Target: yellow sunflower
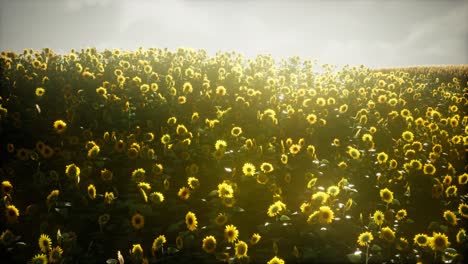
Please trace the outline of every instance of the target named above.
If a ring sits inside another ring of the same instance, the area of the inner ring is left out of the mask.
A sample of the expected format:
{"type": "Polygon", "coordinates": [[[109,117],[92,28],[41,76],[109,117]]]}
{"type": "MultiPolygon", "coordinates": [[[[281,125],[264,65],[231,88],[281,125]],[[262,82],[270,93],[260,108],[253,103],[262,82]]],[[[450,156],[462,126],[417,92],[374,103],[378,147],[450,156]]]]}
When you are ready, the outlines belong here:
{"type": "Polygon", "coordinates": [[[421,247],[423,247],[428,246],[430,242],[430,238],[425,234],[416,234],[414,237],[414,243],[421,247]]]}
{"type": "Polygon", "coordinates": [[[233,225],[226,225],[225,228],[224,232],[224,236],[229,243],[232,243],[236,241],[238,237],[239,233],[239,232],[235,226],[233,225]]]}
{"type": "Polygon", "coordinates": [[[203,240],[202,248],[206,253],[210,254],[214,252],[216,248],[217,243],[215,237],[213,236],[206,236],[203,240]]]}
{"type": "Polygon", "coordinates": [[[153,252],[155,252],[159,250],[159,249],[163,247],[163,246],[166,242],[166,239],[164,235],[161,235],[156,238],[155,238],[153,242],[152,247],[153,252]]]}
{"type": "Polygon", "coordinates": [[[267,264],[285,264],[285,261],[282,259],[275,256],[276,257],[274,257],[267,262],[267,264]]]}
{"type": "Polygon", "coordinates": [[[276,201],[276,202],[269,206],[267,213],[269,217],[273,217],[280,214],[282,212],[286,209],[286,205],[282,202],[280,201],[276,201]]]}
{"type": "Polygon", "coordinates": [[[388,227],[383,227],[380,232],[380,236],[379,237],[387,242],[393,242],[395,238],[395,233],[392,229],[388,227]]]}
{"type": "Polygon", "coordinates": [[[138,213],[137,213],[132,216],[131,223],[134,229],[139,230],[143,228],[144,226],[144,216],[138,213]]]}
{"type": "Polygon", "coordinates": [[[243,242],[245,241],[240,241],[235,244],[235,254],[236,258],[242,258],[247,257],[248,247],[247,243],[243,242]]]}
{"type": "Polygon", "coordinates": [[[377,210],[376,210],[373,216],[373,219],[375,223],[379,226],[381,226],[383,224],[384,220],[384,215],[381,211],[377,210]]]}
{"type": "Polygon", "coordinates": [[[382,200],[383,201],[388,204],[392,202],[393,200],[393,192],[392,192],[387,188],[380,190],[380,196],[382,200]]]}
{"type": "Polygon", "coordinates": [[[449,210],[446,210],[443,214],[443,216],[446,221],[453,226],[456,226],[457,224],[457,219],[456,214],[449,210]]]}
{"type": "Polygon", "coordinates": [[[189,230],[192,231],[196,230],[197,228],[198,222],[195,214],[189,211],[186,215],[185,218],[186,225],[189,230]]]}
{"type": "Polygon", "coordinates": [[[244,175],[249,176],[253,176],[255,173],[255,166],[253,164],[249,163],[245,163],[242,168],[242,170],[244,174],[244,175]]]}
{"type": "Polygon", "coordinates": [[[262,163],[260,167],[261,171],[265,173],[269,173],[273,171],[274,169],[272,164],[265,162],[263,163],[262,163]]]}
{"type": "Polygon", "coordinates": [[[334,218],[334,212],[327,206],[321,206],[319,209],[319,213],[318,218],[319,222],[323,224],[328,224],[332,222],[334,218]]]}
{"type": "Polygon", "coordinates": [[[60,262],[62,258],[63,251],[61,247],[59,246],[54,247],[56,248],[52,248],[52,249],[49,253],[49,262],[52,263],[60,263],[60,262]]]}
{"type": "Polygon", "coordinates": [[[223,213],[219,213],[216,217],[215,219],[215,223],[220,226],[222,226],[226,223],[228,219],[227,215],[223,213]]]}
{"type": "Polygon", "coordinates": [[[45,234],[41,234],[41,235],[38,241],[39,246],[42,253],[46,253],[50,250],[52,246],[52,242],[49,236],[45,234]]]}
{"type": "Polygon", "coordinates": [[[261,235],[257,233],[255,233],[251,236],[250,240],[250,244],[253,245],[255,245],[260,241],[261,237],[261,235]]]}
{"type": "Polygon", "coordinates": [[[361,233],[358,237],[358,239],[357,241],[360,246],[365,246],[369,245],[372,241],[373,240],[373,236],[371,232],[366,231],[366,232],[361,233]]]}
{"type": "Polygon", "coordinates": [[[13,205],[7,205],[5,213],[7,218],[7,222],[11,224],[12,223],[16,223],[18,218],[20,214],[18,209],[13,205]]]}
{"type": "Polygon", "coordinates": [[[442,233],[438,233],[434,232],[432,237],[430,240],[429,246],[435,251],[442,251],[446,249],[450,244],[446,235],[442,233]]]}
{"type": "Polygon", "coordinates": [[[54,122],[53,127],[55,131],[59,134],[60,134],[64,133],[67,127],[67,124],[62,120],[58,120],[54,122]]]}

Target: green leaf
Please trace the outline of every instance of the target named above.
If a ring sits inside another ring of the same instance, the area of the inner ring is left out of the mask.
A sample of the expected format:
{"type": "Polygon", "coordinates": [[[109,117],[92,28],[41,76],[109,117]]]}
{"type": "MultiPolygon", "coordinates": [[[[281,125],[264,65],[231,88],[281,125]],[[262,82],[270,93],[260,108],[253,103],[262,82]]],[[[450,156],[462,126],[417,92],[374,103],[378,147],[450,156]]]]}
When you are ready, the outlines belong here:
{"type": "Polygon", "coordinates": [[[245,210],[243,208],[236,206],[234,208],[233,206],[233,211],[236,212],[245,212],[245,210]]]}
{"type": "Polygon", "coordinates": [[[376,252],[377,251],[381,251],[382,249],[379,245],[375,244],[373,244],[370,249],[372,251],[376,252]]]}
{"type": "Polygon", "coordinates": [[[397,199],[393,199],[392,203],[393,205],[400,206],[400,201],[397,199]]]}
{"type": "Polygon", "coordinates": [[[347,257],[351,263],[360,263],[361,261],[361,253],[358,254],[354,253],[349,253],[351,254],[347,254],[347,257]]]}
{"type": "Polygon", "coordinates": [[[112,258],[110,259],[109,259],[105,262],[108,264],[118,264],[119,263],[118,260],[112,258]]]}
{"type": "Polygon", "coordinates": [[[281,215],[279,219],[279,220],[284,222],[285,221],[290,221],[291,220],[290,217],[289,217],[286,215],[281,215]]]}
{"type": "Polygon", "coordinates": [[[167,253],[170,254],[174,254],[180,251],[179,249],[172,247],[168,247],[167,249],[167,253]]]}

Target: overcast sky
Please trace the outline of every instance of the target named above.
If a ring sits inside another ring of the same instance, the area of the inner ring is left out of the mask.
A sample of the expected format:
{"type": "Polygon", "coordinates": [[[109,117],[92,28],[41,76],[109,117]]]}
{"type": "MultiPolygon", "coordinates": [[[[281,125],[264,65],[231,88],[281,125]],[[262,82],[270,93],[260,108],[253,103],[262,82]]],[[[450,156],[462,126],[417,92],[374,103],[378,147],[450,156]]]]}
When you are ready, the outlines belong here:
{"type": "Polygon", "coordinates": [[[20,52],[25,48],[40,49],[47,46],[60,53],[68,53],[71,48],[79,49],[89,47],[96,47],[100,50],[118,48],[126,50],[134,50],[141,46],[145,48],[153,47],[175,49],[181,47],[204,48],[213,56],[217,51],[237,51],[247,57],[253,57],[259,54],[270,54],[277,59],[298,55],[303,59],[318,59],[320,63],[364,65],[371,67],[405,66],[416,65],[468,64],[468,0],[330,0],[289,0],[285,1],[273,0],[141,0],[0,0],[0,50],[12,50],[20,52]]]}

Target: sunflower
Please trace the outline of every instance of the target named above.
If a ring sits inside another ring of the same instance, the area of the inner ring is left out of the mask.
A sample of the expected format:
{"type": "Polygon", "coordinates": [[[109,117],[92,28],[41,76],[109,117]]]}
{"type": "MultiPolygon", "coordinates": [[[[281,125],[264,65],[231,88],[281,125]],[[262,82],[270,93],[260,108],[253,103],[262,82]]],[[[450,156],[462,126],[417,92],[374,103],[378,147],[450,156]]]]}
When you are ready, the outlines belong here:
{"type": "Polygon", "coordinates": [[[298,154],[301,149],[301,145],[297,144],[292,144],[289,148],[290,153],[294,155],[298,154]]]}
{"type": "Polygon", "coordinates": [[[233,186],[228,183],[224,182],[220,184],[218,184],[218,196],[221,198],[232,198],[233,196],[234,191],[233,186]]]}
{"type": "Polygon", "coordinates": [[[98,223],[100,226],[104,226],[105,225],[109,222],[110,218],[110,215],[108,214],[103,214],[99,216],[98,219],[98,223]]]}
{"type": "Polygon", "coordinates": [[[384,240],[388,242],[393,242],[395,238],[395,233],[392,229],[388,227],[385,227],[381,229],[380,235],[379,237],[384,240]]]}
{"type": "Polygon", "coordinates": [[[235,137],[238,137],[241,133],[242,135],[242,128],[240,127],[233,127],[231,130],[231,135],[235,137]]]}
{"type": "Polygon", "coordinates": [[[171,142],[171,136],[169,134],[165,134],[161,136],[161,143],[165,145],[169,144],[170,140],[171,142]]]}
{"type": "Polygon", "coordinates": [[[62,258],[63,251],[61,247],[60,246],[56,246],[54,249],[53,247],[49,253],[49,262],[52,263],[60,263],[60,262],[62,258]]]}
{"type": "Polygon", "coordinates": [[[451,211],[450,210],[446,210],[443,214],[444,219],[453,226],[456,226],[457,224],[457,218],[455,214],[451,211]]]}
{"type": "Polygon", "coordinates": [[[330,195],[322,191],[319,191],[311,195],[311,200],[312,204],[316,205],[325,204],[327,201],[330,195]]]}
{"type": "Polygon", "coordinates": [[[239,232],[235,226],[233,225],[226,225],[225,228],[224,232],[224,236],[229,243],[232,243],[236,241],[238,237],[239,233],[239,232]]]}
{"type": "Polygon", "coordinates": [[[387,162],[388,156],[385,152],[381,152],[377,154],[377,160],[379,164],[385,164],[387,162]]]}
{"type": "Polygon", "coordinates": [[[346,113],[348,109],[348,105],[346,104],[344,104],[340,106],[339,109],[339,113],[346,113]]]}
{"type": "Polygon", "coordinates": [[[112,171],[111,171],[107,169],[103,169],[102,171],[101,169],[100,175],[102,180],[106,182],[111,181],[113,177],[113,175],[112,171]]]}
{"type": "Polygon", "coordinates": [[[281,213],[286,209],[286,205],[282,202],[280,201],[276,201],[276,202],[269,206],[267,213],[269,217],[273,217],[280,214],[281,213]]]}
{"type": "Polygon", "coordinates": [[[47,197],[46,201],[48,206],[50,207],[56,203],[58,198],[59,192],[60,194],[59,190],[55,190],[51,191],[49,195],[47,197]]]}
{"type": "Polygon", "coordinates": [[[247,243],[243,242],[245,241],[240,241],[235,244],[235,254],[236,258],[242,258],[247,257],[248,247],[247,243]]]}
{"type": "Polygon", "coordinates": [[[200,185],[199,180],[195,177],[189,177],[187,180],[189,187],[194,190],[195,189],[197,189],[200,185]]]}
{"type": "Polygon", "coordinates": [[[126,146],[125,142],[123,140],[119,140],[115,142],[114,149],[116,152],[121,153],[123,152],[126,146]]]}
{"type": "Polygon", "coordinates": [[[223,213],[219,213],[216,217],[215,219],[215,223],[220,226],[222,226],[226,223],[228,219],[227,215],[223,213]]]}
{"type": "Polygon", "coordinates": [[[197,229],[198,222],[195,214],[189,211],[186,215],[185,218],[185,222],[187,226],[187,228],[191,231],[193,231],[197,229]]]}
{"type": "Polygon", "coordinates": [[[67,127],[67,124],[62,120],[58,120],[54,122],[53,125],[54,130],[59,134],[60,134],[64,133],[67,127]]]}
{"type": "Polygon", "coordinates": [[[350,146],[348,146],[348,150],[347,152],[349,156],[353,159],[359,159],[361,154],[360,154],[359,150],[350,146]]]}
{"type": "Polygon", "coordinates": [[[19,215],[19,210],[13,205],[8,205],[7,207],[6,205],[6,209],[5,213],[7,218],[7,222],[10,223],[16,223],[18,218],[20,214],[19,215]]]}
{"type": "Polygon", "coordinates": [[[274,257],[267,262],[267,264],[285,264],[285,261],[282,259],[275,256],[276,257],[274,257]]]}
{"type": "Polygon", "coordinates": [[[178,196],[182,199],[184,200],[188,200],[188,197],[189,199],[191,193],[189,188],[188,188],[184,186],[180,188],[178,192],[178,196]]]}
{"type": "Polygon", "coordinates": [[[430,242],[430,238],[425,234],[416,234],[414,237],[414,243],[421,247],[423,247],[428,246],[430,242]]]}
{"type": "Polygon", "coordinates": [[[65,173],[68,177],[73,178],[75,178],[79,176],[80,174],[80,168],[73,163],[73,164],[66,165],[65,173]]]}
{"type": "Polygon", "coordinates": [[[436,171],[436,169],[433,164],[427,163],[429,164],[424,164],[423,169],[424,174],[429,175],[434,175],[434,174],[436,171]]]}
{"type": "Polygon", "coordinates": [[[312,125],[316,123],[317,121],[317,117],[316,115],[311,113],[312,114],[307,115],[306,119],[309,124],[312,125]]]}
{"type": "Polygon", "coordinates": [[[377,210],[376,210],[373,216],[374,222],[379,226],[381,226],[383,224],[384,220],[384,215],[381,211],[377,210]]]}
{"type": "Polygon", "coordinates": [[[412,142],[414,138],[414,136],[412,132],[410,131],[404,131],[402,134],[403,141],[404,139],[407,142],[412,142]]]}
{"type": "Polygon", "coordinates": [[[255,233],[251,236],[250,240],[250,244],[253,245],[255,245],[260,241],[261,237],[261,235],[257,233],[255,233]]]}
{"type": "Polygon", "coordinates": [[[35,91],[36,96],[38,97],[42,97],[45,93],[45,89],[41,87],[37,87],[35,91]]]}
{"type": "Polygon", "coordinates": [[[361,246],[368,246],[371,242],[373,240],[373,236],[371,232],[366,231],[366,232],[361,233],[358,237],[357,243],[361,246]]]}
{"type": "Polygon", "coordinates": [[[94,200],[96,197],[96,189],[94,185],[92,184],[90,184],[87,189],[88,193],[88,197],[92,200],[94,200]]]}
{"type": "Polygon", "coordinates": [[[179,236],[176,237],[176,246],[179,250],[183,248],[184,241],[183,237],[179,235],[179,236]]]}
{"type": "Polygon", "coordinates": [[[164,235],[161,235],[156,238],[155,238],[153,242],[152,247],[153,252],[155,252],[159,250],[159,249],[163,247],[163,246],[166,242],[166,239],[164,235]]]}
{"type": "Polygon", "coordinates": [[[396,245],[395,246],[397,250],[402,251],[408,249],[409,245],[409,244],[406,238],[402,237],[401,237],[396,241],[396,245]]]}
{"type": "Polygon", "coordinates": [[[45,234],[41,234],[41,235],[38,241],[39,246],[42,253],[46,253],[50,250],[52,246],[52,242],[49,236],[45,234]]]}
{"type": "Polygon", "coordinates": [[[31,263],[36,264],[47,264],[48,262],[47,256],[44,254],[38,254],[36,255],[32,258],[31,263]]]}
{"type": "Polygon", "coordinates": [[[161,175],[163,173],[164,169],[163,165],[159,163],[157,163],[153,165],[151,169],[153,173],[157,176],[161,175]]]}
{"type": "Polygon", "coordinates": [[[464,174],[458,176],[458,184],[463,185],[467,184],[468,180],[468,173],[465,172],[464,174]]]}
{"type": "Polygon", "coordinates": [[[3,231],[0,237],[0,244],[3,244],[5,246],[10,246],[13,242],[14,244],[16,236],[8,229],[4,231],[3,231]]]}
{"type": "Polygon", "coordinates": [[[460,215],[461,216],[465,218],[468,218],[468,205],[464,203],[460,203],[458,207],[458,212],[460,215]]]}
{"type": "Polygon", "coordinates": [[[407,215],[407,211],[404,209],[399,209],[401,210],[397,211],[396,215],[396,219],[400,221],[406,217],[407,215]]]}
{"type": "Polygon", "coordinates": [[[144,216],[138,213],[136,213],[132,216],[131,221],[131,223],[133,227],[135,230],[139,230],[143,228],[145,220],[144,221],[144,216]]]}
{"type": "Polygon", "coordinates": [[[1,186],[1,191],[2,197],[6,195],[10,195],[11,194],[13,190],[13,185],[9,182],[11,181],[2,181],[1,186]]]}
{"type": "Polygon", "coordinates": [[[392,192],[387,188],[380,190],[380,196],[382,200],[383,201],[388,204],[392,202],[393,200],[393,192],[392,192]]]}
{"type": "Polygon", "coordinates": [[[332,222],[334,218],[334,214],[330,207],[326,206],[321,206],[319,209],[319,213],[318,218],[321,224],[328,224],[332,222]]]}
{"type": "Polygon", "coordinates": [[[253,164],[249,163],[245,163],[242,168],[242,170],[245,176],[253,176],[255,173],[255,166],[253,164]]]}
{"type": "Polygon", "coordinates": [[[206,236],[203,240],[202,248],[206,253],[210,254],[214,252],[216,248],[217,243],[215,237],[213,236],[206,236]]]}
{"type": "Polygon", "coordinates": [[[288,156],[286,154],[282,154],[281,157],[280,161],[281,161],[282,164],[286,165],[288,162],[288,156]]]}
{"type": "Polygon", "coordinates": [[[260,167],[261,171],[265,173],[269,173],[273,171],[274,169],[272,164],[265,162],[261,164],[260,167]]]}
{"type": "Polygon", "coordinates": [[[452,185],[448,187],[445,191],[445,193],[447,198],[452,197],[458,196],[457,195],[457,187],[454,185],[452,185]]]}
{"type": "Polygon", "coordinates": [[[461,228],[457,233],[456,238],[457,243],[461,244],[462,243],[467,239],[466,233],[465,229],[461,228]]]}
{"type": "Polygon", "coordinates": [[[146,172],[143,168],[140,168],[136,169],[132,172],[131,177],[134,181],[139,182],[140,182],[144,181],[146,172]]]}
{"type": "Polygon", "coordinates": [[[430,247],[435,251],[442,251],[447,248],[450,244],[446,235],[442,233],[438,233],[434,232],[432,237],[430,240],[430,247]]]}
{"type": "Polygon", "coordinates": [[[135,244],[132,246],[131,253],[132,257],[138,260],[141,260],[143,257],[143,250],[140,244],[135,244]]]}
{"type": "Polygon", "coordinates": [[[340,192],[340,190],[338,186],[332,185],[327,188],[327,194],[328,194],[333,197],[336,197],[340,192]]]}
{"type": "Polygon", "coordinates": [[[94,145],[91,149],[90,148],[87,154],[87,157],[90,159],[92,159],[96,158],[100,151],[100,147],[98,145],[94,145]]]}
{"type": "Polygon", "coordinates": [[[220,96],[224,96],[226,93],[226,88],[223,86],[218,86],[216,89],[216,95],[220,96]]]}

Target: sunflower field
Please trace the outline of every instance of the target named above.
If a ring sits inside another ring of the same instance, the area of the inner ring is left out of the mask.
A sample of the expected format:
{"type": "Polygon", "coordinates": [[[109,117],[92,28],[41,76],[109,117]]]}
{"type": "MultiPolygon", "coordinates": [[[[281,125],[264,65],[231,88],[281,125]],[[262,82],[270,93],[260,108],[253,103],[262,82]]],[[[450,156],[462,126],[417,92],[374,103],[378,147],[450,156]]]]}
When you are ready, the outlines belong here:
{"type": "Polygon", "coordinates": [[[340,68],[294,57],[277,61],[268,55],[246,58],[235,52],[222,52],[210,57],[205,50],[141,48],[134,51],[82,49],[62,55],[46,48],[37,51],[28,49],[19,54],[5,50],[0,57],[0,177],[1,186],[0,254],[4,263],[252,263],[466,263],[468,205],[466,152],[468,148],[468,65],[432,69],[411,68],[375,69],[346,66],[340,68]]]}

